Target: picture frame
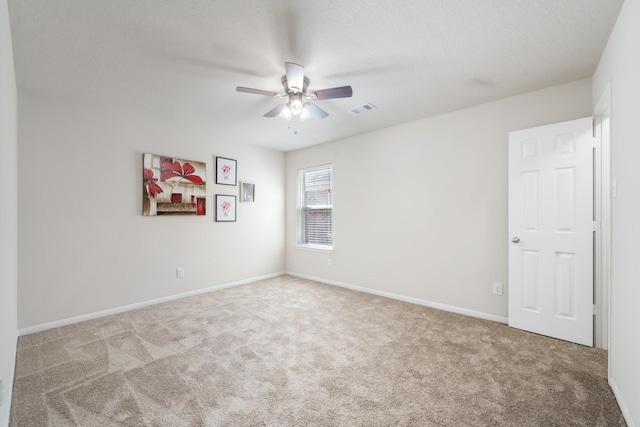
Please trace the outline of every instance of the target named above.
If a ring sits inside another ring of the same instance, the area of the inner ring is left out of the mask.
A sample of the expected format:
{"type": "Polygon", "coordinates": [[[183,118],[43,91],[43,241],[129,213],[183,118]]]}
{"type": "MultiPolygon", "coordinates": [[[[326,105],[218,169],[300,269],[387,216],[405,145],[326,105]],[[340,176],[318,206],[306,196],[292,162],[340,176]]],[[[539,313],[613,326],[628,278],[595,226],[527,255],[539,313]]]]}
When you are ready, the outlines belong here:
{"type": "Polygon", "coordinates": [[[143,153],[142,200],[143,204],[142,211],[143,216],[173,215],[188,216],[206,216],[206,163],[203,162],[147,153],[143,153]]]}
{"type": "Polygon", "coordinates": [[[216,157],[216,184],[236,186],[237,184],[237,160],[221,157],[216,157]]]}
{"type": "Polygon", "coordinates": [[[215,207],[216,215],[216,222],[236,222],[236,196],[228,195],[216,194],[215,198],[216,202],[216,209],[215,207]]]}
{"type": "Polygon", "coordinates": [[[248,202],[250,203],[255,202],[255,184],[251,182],[244,181],[240,183],[240,202],[248,202]]]}

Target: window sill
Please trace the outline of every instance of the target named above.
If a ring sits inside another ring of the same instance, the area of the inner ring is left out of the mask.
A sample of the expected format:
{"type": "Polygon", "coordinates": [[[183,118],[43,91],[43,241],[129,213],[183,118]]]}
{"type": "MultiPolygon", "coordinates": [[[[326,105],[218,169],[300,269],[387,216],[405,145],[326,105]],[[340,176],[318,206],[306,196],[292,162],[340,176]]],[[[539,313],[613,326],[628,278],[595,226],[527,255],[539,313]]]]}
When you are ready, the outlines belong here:
{"type": "Polygon", "coordinates": [[[333,247],[331,246],[309,245],[303,245],[297,244],[296,247],[297,249],[316,252],[331,253],[333,253],[333,247]]]}

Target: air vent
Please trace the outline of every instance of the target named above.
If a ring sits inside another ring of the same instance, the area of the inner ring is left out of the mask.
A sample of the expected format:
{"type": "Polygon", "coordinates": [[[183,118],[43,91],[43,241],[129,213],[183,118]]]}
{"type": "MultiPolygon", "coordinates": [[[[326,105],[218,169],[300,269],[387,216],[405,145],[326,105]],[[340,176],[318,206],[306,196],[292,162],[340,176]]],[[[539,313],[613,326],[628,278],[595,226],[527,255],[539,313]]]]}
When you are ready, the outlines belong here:
{"type": "Polygon", "coordinates": [[[350,110],[349,110],[352,114],[357,115],[370,111],[377,109],[377,107],[370,103],[354,108],[350,110]]]}

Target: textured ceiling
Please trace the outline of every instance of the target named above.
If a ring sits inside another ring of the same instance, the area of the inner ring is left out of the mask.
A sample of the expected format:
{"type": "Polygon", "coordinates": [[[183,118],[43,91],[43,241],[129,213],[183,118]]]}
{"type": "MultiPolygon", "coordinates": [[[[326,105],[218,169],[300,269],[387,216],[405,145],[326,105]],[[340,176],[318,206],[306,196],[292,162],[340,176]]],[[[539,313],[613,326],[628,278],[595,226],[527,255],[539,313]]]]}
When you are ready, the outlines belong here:
{"type": "Polygon", "coordinates": [[[9,0],[18,90],[83,103],[112,105],[192,126],[205,126],[213,131],[213,137],[288,151],[591,76],[607,41],[623,0],[416,0],[390,1],[288,0],[9,0]],[[290,123],[280,118],[265,118],[261,116],[281,102],[276,98],[235,92],[236,85],[280,92],[285,61],[301,63],[311,81],[310,90],[350,84],[355,92],[352,98],[316,101],[331,116],[321,121],[309,120],[289,128],[290,123]],[[369,102],[379,108],[357,116],[347,111],[369,102]]]}

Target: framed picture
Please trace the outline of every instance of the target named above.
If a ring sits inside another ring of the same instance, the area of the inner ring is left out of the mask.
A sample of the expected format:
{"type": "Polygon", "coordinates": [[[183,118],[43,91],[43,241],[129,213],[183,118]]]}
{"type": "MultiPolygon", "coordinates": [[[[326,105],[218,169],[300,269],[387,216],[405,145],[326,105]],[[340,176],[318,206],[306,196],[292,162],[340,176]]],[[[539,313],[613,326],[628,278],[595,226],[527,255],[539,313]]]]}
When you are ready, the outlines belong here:
{"type": "Polygon", "coordinates": [[[226,185],[230,185],[234,186],[237,185],[237,162],[236,160],[220,157],[216,157],[216,184],[226,185]]]}
{"type": "Polygon", "coordinates": [[[144,153],[143,158],[143,216],[170,215],[179,215],[183,216],[196,215],[202,216],[206,215],[206,165],[202,162],[144,153]]]}
{"type": "Polygon", "coordinates": [[[254,202],[255,200],[255,184],[250,182],[241,182],[240,186],[241,192],[240,201],[243,202],[254,202]]]}
{"type": "Polygon", "coordinates": [[[232,222],[236,221],[236,196],[224,195],[216,194],[216,222],[232,222]]]}

